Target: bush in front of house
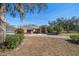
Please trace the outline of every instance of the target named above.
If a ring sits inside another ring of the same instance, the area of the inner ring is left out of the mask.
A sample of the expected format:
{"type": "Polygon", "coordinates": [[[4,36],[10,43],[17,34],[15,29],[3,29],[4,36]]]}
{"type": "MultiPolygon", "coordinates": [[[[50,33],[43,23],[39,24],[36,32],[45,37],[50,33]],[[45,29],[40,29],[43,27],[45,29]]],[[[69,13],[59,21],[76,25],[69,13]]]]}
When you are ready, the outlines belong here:
{"type": "Polygon", "coordinates": [[[21,28],[19,28],[15,30],[15,33],[18,34],[24,34],[24,30],[21,28]]]}
{"type": "Polygon", "coordinates": [[[74,35],[70,36],[70,37],[73,42],[74,43],[75,43],[79,44],[79,35],[74,35]]]}
{"type": "Polygon", "coordinates": [[[19,28],[15,30],[16,35],[19,36],[19,40],[21,41],[18,42],[22,43],[21,42],[24,38],[24,30],[21,28],[19,28]]]}
{"type": "Polygon", "coordinates": [[[21,43],[24,38],[24,36],[19,34],[15,35],[6,35],[6,38],[5,45],[8,49],[12,49],[16,48],[20,43],[21,45],[21,43]]]}
{"type": "Polygon", "coordinates": [[[19,43],[20,45],[23,40],[24,39],[24,35],[22,34],[17,34],[15,35],[19,36],[19,43]]]}
{"type": "Polygon", "coordinates": [[[48,26],[47,29],[48,33],[52,33],[53,31],[53,26],[48,26]]]}
{"type": "Polygon", "coordinates": [[[60,34],[63,30],[63,28],[59,26],[55,26],[54,29],[55,32],[56,30],[57,34],[60,34]]]}

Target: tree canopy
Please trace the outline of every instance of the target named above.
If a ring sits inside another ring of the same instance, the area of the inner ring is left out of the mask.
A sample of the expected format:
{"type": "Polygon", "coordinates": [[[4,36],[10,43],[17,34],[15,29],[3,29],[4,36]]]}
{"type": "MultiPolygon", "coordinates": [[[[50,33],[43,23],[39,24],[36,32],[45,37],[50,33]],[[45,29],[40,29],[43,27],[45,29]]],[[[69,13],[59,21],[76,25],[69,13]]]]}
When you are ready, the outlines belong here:
{"type": "Polygon", "coordinates": [[[0,3],[0,12],[2,12],[6,14],[6,13],[10,13],[12,15],[10,16],[16,17],[16,12],[20,15],[20,19],[23,20],[23,19],[27,12],[28,14],[28,12],[35,13],[33,12],[37,10],[38,14],[41,10],[45,10],[47,8],[47,4],[43,3],[0,3]],[[2,10],[4,11],[1,11],[2,10]]]}
{"type": "Polygon", "coordinates": [[[48,22],[50,24],[48,25],[56,26],[63,27],[64,30],[68,32],[71,31],[79,31],[79,17],[74,17],[76,16],[72,17],[69,19],[61,18],[57,18],[56,21],[52,21],[48,22]]]}

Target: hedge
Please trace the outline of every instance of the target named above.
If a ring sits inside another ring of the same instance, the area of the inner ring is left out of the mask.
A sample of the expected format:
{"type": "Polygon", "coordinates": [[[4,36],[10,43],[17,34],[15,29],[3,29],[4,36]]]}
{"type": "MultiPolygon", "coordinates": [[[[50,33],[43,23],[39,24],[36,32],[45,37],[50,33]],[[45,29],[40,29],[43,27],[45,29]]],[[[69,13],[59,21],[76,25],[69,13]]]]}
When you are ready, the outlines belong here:
{"type": "Polygon", "coordinates": [[[7,35],[6,37],[5,46],[10,49],[14,49],[15,48],[20,44],[21,44],[21,43],[24,38],[24,36],[20,34],[15,34],[17,35],[7,35]]]}

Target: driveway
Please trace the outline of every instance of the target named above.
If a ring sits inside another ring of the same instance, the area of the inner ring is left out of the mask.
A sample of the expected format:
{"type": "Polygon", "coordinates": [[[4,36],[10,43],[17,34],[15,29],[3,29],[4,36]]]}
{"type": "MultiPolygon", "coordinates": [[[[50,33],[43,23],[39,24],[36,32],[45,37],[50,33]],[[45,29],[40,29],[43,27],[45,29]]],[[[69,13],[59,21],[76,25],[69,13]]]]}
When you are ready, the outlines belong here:
{"type": "Polygon", "coordinates": [[[43,34],[37,34],[39,35],[34,34],[28,35],[30,34],[26,35],[25,34],[25,38],[21,45],[19,45],[16,49],[12,50],[7,50],[3,51],[5,50],[1,51],[0,50],[0,55],[16,56],[69,56],[76,55],[74,56],[79,55],[79,45],[74,44],[70,43],[67,41],[66,42],[67,38],[68,37],[62,36],[49,35],[43,34]]]}
{"type": "Polygon", "coordinates": [[[35,36],[40,37],[38,36],[45,37],[49,37],[62,39],[70,39],[70,37],[69,36],[61,35],[53,35],[41,34],[25,34],[25,36],[31,36],[29,37],[35,36]]]}

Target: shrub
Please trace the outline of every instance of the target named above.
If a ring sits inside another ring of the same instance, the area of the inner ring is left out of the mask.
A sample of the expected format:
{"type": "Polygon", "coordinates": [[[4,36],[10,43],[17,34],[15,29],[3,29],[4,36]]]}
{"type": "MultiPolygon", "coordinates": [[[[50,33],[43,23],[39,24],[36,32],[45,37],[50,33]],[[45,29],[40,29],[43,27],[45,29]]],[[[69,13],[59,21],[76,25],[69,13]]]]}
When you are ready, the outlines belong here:
{"type": "Polygon", "coordinates": [[[54,32],[55,30],[58,34],[62,32],[63,28],[59,26],[55,26],[54,28],[54,32]]]}
{"type": "Polygon", "coordinates": [[[17,34],[19,37],[19,44],[23,41],[24,37],[25,36],[21,34],[17,34]]]}
{"type": "Polygon", "coordinates": [[[25,36],[19,34],[17,35],[7,35],[6,37],[5,46],[10,49],[12,49],[16,48],[19,44],[21,44],[22,41],[24,37],[25,36]]]}
{"type": "Polygon", "coordinates": [[[70,37],[74,43],[79,43],[79,35],[74,35],[70,36],[70,37]]]}
{"type": "Polygon", "coordinates": [[[24,30],[21,28],[19,28],[15,30],[15,33],[18,34],[24,34],[24,30]]]}
{"type": "Polygon", "coordinates": [[[48,33],[52,33],[53,31],[53,26],[48,26],[47,29],[48,33]]]}

